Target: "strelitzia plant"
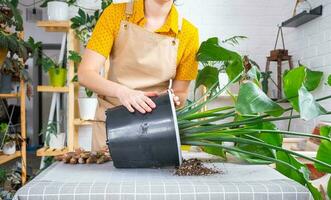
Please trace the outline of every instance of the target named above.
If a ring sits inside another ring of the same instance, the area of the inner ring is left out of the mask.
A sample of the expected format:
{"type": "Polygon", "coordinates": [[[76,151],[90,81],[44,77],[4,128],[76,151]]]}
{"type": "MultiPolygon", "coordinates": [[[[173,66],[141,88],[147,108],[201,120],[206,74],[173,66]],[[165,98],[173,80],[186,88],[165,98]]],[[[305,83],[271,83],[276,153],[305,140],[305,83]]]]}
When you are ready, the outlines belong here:
{"type": "Polygon", "coordinates": [[[230,154],[249,163],[260,164],[268,164],[275,163],[277,171],[307,187],[315,199],[322,199],[320,192],[312,185],[309,176],[310,172],[306,166],[298,161],[297,158],[303,158],[314,163],[316,169],[322,172],[331,173],[331,141],[330,137],[331,127],[321,127],[321,135],[316,135],[298,132],[279,130],[273,122],[298,118],[308,121],[321,115],[327,115],[331,113],[323,108],[318,102],[329,99],[331,95],[316,100],[310,92],[318,87],[322,81],[323,73],[318,71],[313,71],[304,66],[299,66],[292,70],[285,72],[283,79],[283,90],[286,98],[276,103],[266,95],[261,88],[261,75],[257,67],[252,66],[249,72],[245,70],[242,56],[221,46],[217,38],[211,38],[201,44],[197,57],[203,67],[198,76],[196,83],[196,88],[202,84],[207,88],[207,92],[177,111],[178,122],[182,144],[187,145],[201,146],[203,150],[211,154],[219,156],[225,159],[230,154]],[[321,141],[316,157],[312,158],[282,147],[284,135],[316,138],[321,141]],[[220,94],[227,90],[229,86],[235,84],[239,84],[239,92],[237,96],[233,96],[234,105],[230,106],[219,107],[201,112],[198,112],[209,103],[216,99],[220,94]],[[221,70],[226,72],[230,81],[225,87],[219,88],[218,74],[221,70]],[[290,103],[288,107],[283,107],[278,103],[286,100],[290,103]],[[295,110],[298,114],[288,116],[286,113],[295,110]],[[233,146],[225,145],[224,142],[232,142],[233,146]]]}

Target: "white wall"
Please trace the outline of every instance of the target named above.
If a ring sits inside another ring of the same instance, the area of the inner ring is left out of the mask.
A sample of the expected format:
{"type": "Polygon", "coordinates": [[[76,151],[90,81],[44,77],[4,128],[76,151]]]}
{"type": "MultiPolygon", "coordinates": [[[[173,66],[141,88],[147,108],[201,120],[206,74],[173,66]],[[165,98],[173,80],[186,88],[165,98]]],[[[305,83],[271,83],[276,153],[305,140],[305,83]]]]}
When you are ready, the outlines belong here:
{"type": "MultiPolygon", "coordinates": [[[[323,4],[323,14],[322,16],[311,21],[296,28],[284,28],[284,31],[286,43],[291,55],[293,55],[295,64],[299,60],[303,64],[314,70],[324,71],[325,75],[325,78],[331,73],[331,0],[315,0],[311,2],[313,8],[323,4]]],[[[293,128],[297,130],[305,130],[310,131],[316,123],[317,123],[321,120],[331,121],[329,116],[325,116],[313,121],[313,123],[307,123],[302,121],[296,120],[293,125],[293,128]]],[[[318,89],[315,93],[316,97],[320,97],[331,94],[331,88],[325,84],[326,78],[318,89]]],[[[282,20],[285,20],[291,17],[293,8],[288,6],[289,5],[284,2],[282,16],[282,20]]],[[[322,104],[326,109],[331,110],[331,100],[323,101],[322,104]]]]}
{"type": "Polygon", "coordinates": [[[267,0],[188,0],[181,0],[177,3],[181,14],[192,22],[199,28],[201,41],[216,36],[223,39],[238,35],[248,36],[247,40],[242,42],[236,49],[239,50],[243,54],[249,55],[264,69],[266,61],[266,57],[271,49],[273,48],[277,31],[277,24],[279,24],[281,20],[280,11],[281,13],[281,2],[286,2],[286,0],[279,0],[277,1],[267,0]]]}

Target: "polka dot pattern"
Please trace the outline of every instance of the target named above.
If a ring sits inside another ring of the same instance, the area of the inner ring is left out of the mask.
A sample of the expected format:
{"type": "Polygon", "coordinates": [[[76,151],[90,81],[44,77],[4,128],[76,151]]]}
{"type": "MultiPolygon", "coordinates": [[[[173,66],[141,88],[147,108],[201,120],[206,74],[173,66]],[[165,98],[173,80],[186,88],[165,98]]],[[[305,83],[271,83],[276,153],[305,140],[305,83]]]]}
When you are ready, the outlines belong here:
{"type": "MultiPolygon", "coordinates": [[[[199,47],[199,40],[197,28],[184,18],[183,20],[182,29],[179,34],[178,31],[178,14],[177,9],[173,5],[166,22],[161,28],[156,31],[156,33],[169,36],[175,36],[178,33],[179,46],[177,57],[177,70],[175,80],[193,80],[196,78],[198,71],[198,63],[196,59],[196,54],[199,47]]],[[[105,10],[99,20],[87,45],[87,48],[97,52],[105,57],[110,55],[113,44],[118,34],[121,21],[126,18],[125,12],[126,4],[112,4],[105,10]]],[[[143,0],[136,0],[134,4],[134,13],[129,21],[143,27],[147,21],[144,17],[144,7],[143,0]]]]}

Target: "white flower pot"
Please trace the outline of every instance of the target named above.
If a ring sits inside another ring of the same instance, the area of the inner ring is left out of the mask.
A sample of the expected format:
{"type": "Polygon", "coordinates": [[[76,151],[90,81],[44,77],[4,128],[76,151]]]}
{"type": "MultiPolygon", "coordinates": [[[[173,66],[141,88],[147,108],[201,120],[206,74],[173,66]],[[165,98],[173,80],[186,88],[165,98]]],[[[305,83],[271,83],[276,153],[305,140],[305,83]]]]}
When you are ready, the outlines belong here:
{"type": "Polygon", "coordinates": [[[78,98],[79,110],[80,114],[80,118],[84,120],[93,120],[95,116],[96,110],[98,103],[97,98],[88,98],[80,97],[82,98],[78,98]]]}
{"type": "Polygon", "coordinates": [[[50,140],[49,144],[50,148],[55,148],[60,149],[64,147],[64,144],[66,136],[65,133],[60,133],[56,135],[52,134],[50,136],[50,140]]]}
{"type": "Polygon", "coordinates": [[[16,143],[14,142],[7,142],[9,143],[5,143],[2,149],[3,153],[3,154],[7,155],[11,155],[15,153],[16,151],[16,143]]]}
{"type": "Polygon", "coordinates": [[[48,20],[57,21],[64,21],[69,19],[69,7],[67,3],[66,2],[54,1],[50,1],[52,2],[48,2],[47,6],[48,20]]]}
{"type": "Polygon", "coordinates": [[[91,151],[92,149],[92,125],[89,125],[85,126],[80,126],[78,132],[78,140],[80,148],[81,148],[87,151],[91,151]]]}
{"type": "Polygon", "coordinates": [[[69,9],[69,17],[72,18],[78,15],[78,10],[81,9],[83,10],[90,15],[93,15],[95,11],[101,9],[101,0],[77,0],[76,5],[79,5],[77,6],[70,6],[69,9]],[[81,7],[78,7],[79,6],[81,7]]]}

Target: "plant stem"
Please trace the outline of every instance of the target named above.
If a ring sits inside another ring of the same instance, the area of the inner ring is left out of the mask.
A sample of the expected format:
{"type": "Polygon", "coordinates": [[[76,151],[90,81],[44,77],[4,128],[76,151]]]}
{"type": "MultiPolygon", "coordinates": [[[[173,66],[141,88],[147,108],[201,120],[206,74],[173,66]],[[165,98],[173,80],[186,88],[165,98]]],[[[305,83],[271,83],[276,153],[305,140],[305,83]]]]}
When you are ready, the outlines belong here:
{"type": "MultiPolygon", "coordinates": [[[[300,115],[293,115],[295,116],[290,116],[271,118],[267,118],[249,121],[243,121],[231,122],[218,125],[216,125],[205,127],[191,128],[187,130],[183,130],[184,135],[185,134],[188,133],[192,133],[207,132],[221,129],[222,128],[227,128],[231,127],[247,125],[259,123],[263,122],[280,121],[288,119],[291,119],[300,118],[300,115]]],[[[327,112],[325,115],[331,114],[331,112],[327,112]]]]}
{"type": "Polygon", "coordinates": [[[226,113],[225,113],[220,116],[213,117],[205,120],[201,120],[197,122],[193,122],[185,124],[186,125],[180,126],[180,128],[181,130],[192,127],[194,127],[207,124],[211,122],[213,122],[228,118],[229,117],[235,116],[235,111],[230,112],[226,113]]]}
{"type": "MultiPolygon", "coordinates": [[[[292,119],[289,119],[287,130],[287,131],[291,131],[290,130],[292,119]]],[[[291,109],[290,116],[293,116],[293,109],[291,109]]]]}
{"type": "MultiPolygon", "coordinates": [[[[234,137],[236,138],[230,137],[220,137],[216,140],[218,141],[222,141],[239,143],[246,144],[257,145],[272,149],[273,149],[291,154],[305,159],[313,162],[318,163],[327,167],[331,168],[331,164],[330,166],[329,164],[316,159],[311,158],[307,156],[303,155],[293,151],[285,149],[281,147],[276,146],[263,142],[256,141],[243,138],[234,137]]],[[[198,137],[197,140],[200,140],[198,137]]]]}
{"type": "Polygon", "coordinates": [[[330,141],[331,143],[331,138],[326,137],[324,136],[309,134],[297,132],[289,131],[274,130],[252,129],[248,129],[242,128],[244,129],[230,129],[214,132],[204,133],[206,132],[201,133],[189,134],[181,134],[181,138],[185,139],[186,138],[192,138],[196,137],[205,138],[209,138],[215,136],[215,138],[219,136],[216,135],[224,135],[226,134],[230,136],[237,136],[247,134],[259,133],[276,134],[288,135],[301,136],[306,137],[313,138],[330,141]]]}
{"type": "Polygon", "coordinates": [[[181,112],[177,114],[181,115],[186,115],[197,112],[198,111],[205,105],[212,101],[216,98],[232,84],[244,73],[242,71],[241,73],[237,75],[237,76],[221,89],[218,91],[213,95],[207,99],[207,100],[200,103],[197,101],[186,108],[181,112]],[[187,109],[191,108],[194,104],[197,106],[189,110],[187,109]],[[199,103],[197,105],[195,103],[199,103]]]}
{"type": "Polygon", "coordinates": [[[283,164],[300,173],[301,173],[300,171],[293,166],[288,163],[284,161],[269,157],[258,154],[251,152],[235,148],[231,147],[229,147],[218,144],[212,143],[214,144],[208,143],[199,142],[191,141],[186,141],[182,143],[186,145],[199,146],[205,146],[218,147],[227,150],[231,152],[232,151],[242,153],[244,154],[253,156],[258,157],[262,159],[274,162],[283,164]]]}

